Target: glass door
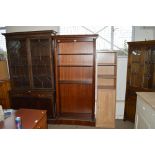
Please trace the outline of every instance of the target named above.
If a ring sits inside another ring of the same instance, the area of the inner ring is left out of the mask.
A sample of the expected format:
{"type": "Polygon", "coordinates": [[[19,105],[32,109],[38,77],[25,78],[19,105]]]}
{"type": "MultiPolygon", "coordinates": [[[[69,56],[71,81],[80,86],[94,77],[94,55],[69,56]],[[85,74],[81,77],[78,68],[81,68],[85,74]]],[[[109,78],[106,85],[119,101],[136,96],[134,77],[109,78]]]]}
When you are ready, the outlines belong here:
{"type": "Polygon", "coordinates": [[[8,40],[7,44],[7,48],[8,54],[10,72],[12,84],[13,87],[18,88],[29,88],[30,86],[29,74],[28,65],[27,48],[27,44],[26,39],[15,39],[11,40],[8,40]]]}
{"type": "Polygon", "coordinates": [[[52,88],[52,78],[51,80],[52,75],[51,70],[52,72],[52,64],[51,41],[49,38],[44,38],[38,39],[38,38],[36,39],[30,39],[30,48],[31,54],[32,66],[33,88],[52,88]]]}

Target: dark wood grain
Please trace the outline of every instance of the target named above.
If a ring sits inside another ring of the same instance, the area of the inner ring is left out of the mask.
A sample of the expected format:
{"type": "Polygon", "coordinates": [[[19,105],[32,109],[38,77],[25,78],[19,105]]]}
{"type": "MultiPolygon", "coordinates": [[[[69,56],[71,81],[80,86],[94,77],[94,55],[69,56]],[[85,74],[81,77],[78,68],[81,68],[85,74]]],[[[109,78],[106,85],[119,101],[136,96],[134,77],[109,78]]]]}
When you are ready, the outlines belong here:
{"type": "Polygon", "coordinates": [[[138,42],[129,42],[129,50],[128,61],[127,80],[127,85],[126,92],[125,105],[124,120],[128,120],[133,122],[135,121],[136,103],[137,97],[136,92],[142,92],[155,91],[155,86],[154,88],[155,82],[153,79],[155,78],[155,75],[154,64],[151,63],[155,60],[154,54],[155,52],[155,41],[140,41],[138,42]]]}
{"type": "Polygon", "coordinates": [[[28,108],[43,109],[47,110],[48,117],[50,118],[55,116],[55,91],[54,60],[54,38],[53,38],[56,33],[53,31],[34,31],[32,32],[26,32],[8,33],[4,34],[6,38],[8,57],[9,68],[10,74],[11,88],[10,99],[12,108],[18,109],[21,108],[28,108]],[[51,95],[48,95],[50,91],[51,95]]]}

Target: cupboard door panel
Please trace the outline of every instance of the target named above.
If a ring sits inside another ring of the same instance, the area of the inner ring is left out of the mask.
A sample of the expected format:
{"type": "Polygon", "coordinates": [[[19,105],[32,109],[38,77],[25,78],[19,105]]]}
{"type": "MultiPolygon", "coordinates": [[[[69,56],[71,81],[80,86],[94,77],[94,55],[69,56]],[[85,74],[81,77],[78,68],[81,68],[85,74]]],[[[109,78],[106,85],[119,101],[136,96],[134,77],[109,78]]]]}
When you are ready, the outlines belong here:
{"type": "Polygon", "coordinates": [[[92,85],[74,84],[60,84],[60,101],[61,113],[92,113],[93,102],[93,90],[92,85]]]}
{"type": "Polygon", "coordinates": [[[112,129],[115,125],[115,106],[116,94],[115,90],[110,90],[106,89],[104,90],[98,90],[98,97],[97,108],[96,123],[96,127],[106,127],[104,128],[109,127],[107,128],[112,127],[112,129]]]}

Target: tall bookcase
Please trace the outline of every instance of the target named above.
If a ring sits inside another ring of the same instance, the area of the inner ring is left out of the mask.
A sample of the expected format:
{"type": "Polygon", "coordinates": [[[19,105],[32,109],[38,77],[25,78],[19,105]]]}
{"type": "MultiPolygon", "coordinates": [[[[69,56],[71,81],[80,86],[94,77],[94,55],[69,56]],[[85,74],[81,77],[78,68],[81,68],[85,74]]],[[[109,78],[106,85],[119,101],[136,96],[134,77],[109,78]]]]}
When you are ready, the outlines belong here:
{"type": "Polygon", "coordinates": [[[86,121],[91,122],[89,121],[94,121],[95,94],[95,65],[96,39],[97,35],[64,35],[56,36],[56,46],[57,44],[55,55],[56,61],[56,87],[57,101],[56,105],[57,113],[57,118],[60,120],[69,120],[67,119],[86,121]]]}
{"type": "Polygon", "coordinates": [[[56,35],[56,31],[49,30],[45,31],[21,32],[9,33],[4,34],[6,38],[7,51],[8,55],[9,73],[10,73],[11,89],[10,94],[11,108],[16,109],[24,108],[37,109],[42,109],[47,111],[48,118],[53,118],[55,109],[55,98],[54,63],[54,46],[53,48],[54,41],[53,37],[56,35]]]}
{"type": "Polygon", "coordinates": [[[96,127],[112,128],[115,127],[115,115],[116,97],[116,84],[117,66],[117,56],[116,52],[98,52],[97,55],[97,97],[96,116],[96,127]]]}

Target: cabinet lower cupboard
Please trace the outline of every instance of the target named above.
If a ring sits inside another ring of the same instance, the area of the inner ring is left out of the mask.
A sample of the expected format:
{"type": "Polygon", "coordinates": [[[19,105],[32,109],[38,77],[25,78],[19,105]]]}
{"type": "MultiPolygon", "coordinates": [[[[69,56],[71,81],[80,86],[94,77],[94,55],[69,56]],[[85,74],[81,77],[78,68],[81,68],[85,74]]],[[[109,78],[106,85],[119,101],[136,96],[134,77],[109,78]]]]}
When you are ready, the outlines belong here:
{"type": "Polygon", "coordinates": [[[95,104],[95,58],[96,60],[95,54],[96,48],[95,44],[97,35],[68,35],[64,36],[56,36],[56,50],[55,54],[56,62],[56,87],[57,101],[56,106],[57,112],[56,110],[56,115],[59,120],[70,120],[68,119],[95,122],[94,116],[95,104]]]}
{"type": "Polygon", "coordinates": [[[137,95],[136,111],[135,118],[135,128],[138,129],[155,129],[155,92],[138,92],[137,95]]]}
{"type": "Polygon", "coordinates": [[[113,128],[115,127],[115,113],[116,95],[116,91],[112,89],[102,89],[104,90],[99,89],[97,94],[98,94],[97,108],[96,121],[96,127],[113,128]]]}
{"type": "Polygon", "coordinates": [[[116,98],[116,75],[117,70],[116,66],[117,62],[117,54],[114,52],[98,52],[97,55],[97,90],[96,117],[96,127],[109,128],[114,128],[115,126],[115,116],[116,98]]]}

